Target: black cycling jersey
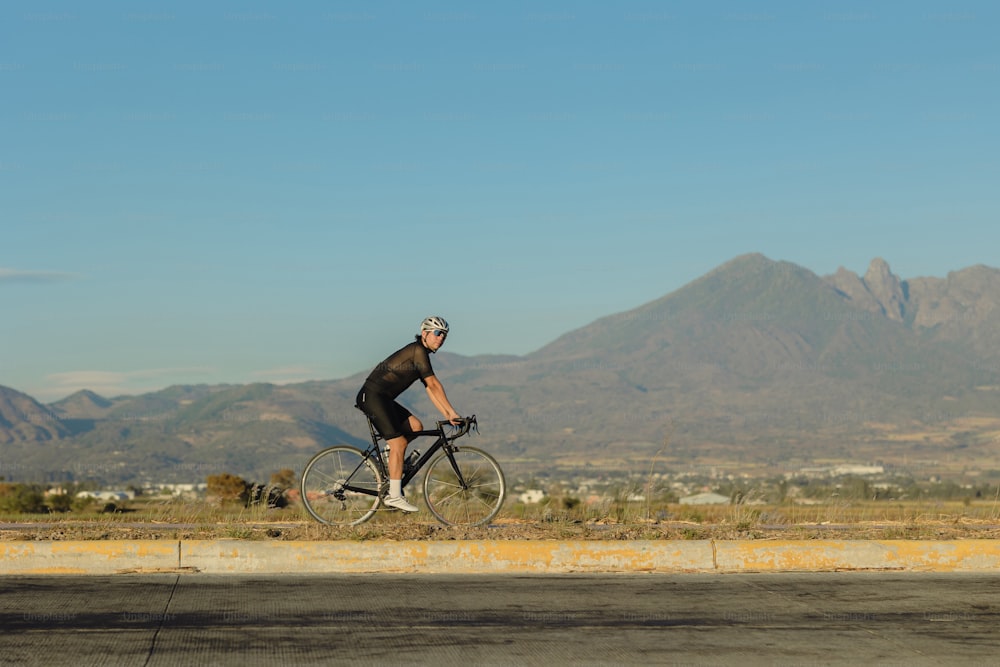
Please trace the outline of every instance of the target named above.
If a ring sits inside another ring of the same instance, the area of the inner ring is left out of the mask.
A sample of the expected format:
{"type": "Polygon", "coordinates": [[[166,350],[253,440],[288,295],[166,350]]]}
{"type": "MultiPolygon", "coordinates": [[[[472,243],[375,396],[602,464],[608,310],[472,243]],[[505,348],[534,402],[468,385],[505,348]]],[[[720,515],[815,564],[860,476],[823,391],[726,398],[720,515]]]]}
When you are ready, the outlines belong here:
{"type": "Polygon", "coordinates": [[[422,343],[418,335],[416,341],[401,348],[375,367],[358,393],[356,406],[370,417],[374,426],[385,440],[389,440],[406,434],[410,429],[408,421],[413,414],[394,400],[419,378],[426,386],[426,378],[434,375],[429,356],[430,352],[422,343]]]}
{"type": "Polygon", "coordinates": [[[398,350],[374,368],[366,380],[366,386],[377,388],[378,392],[394,399],[402,393],[418,379],[426,385],[426,378],[434,375],[429,356],[430,352],[418,339],[398,350]]]}

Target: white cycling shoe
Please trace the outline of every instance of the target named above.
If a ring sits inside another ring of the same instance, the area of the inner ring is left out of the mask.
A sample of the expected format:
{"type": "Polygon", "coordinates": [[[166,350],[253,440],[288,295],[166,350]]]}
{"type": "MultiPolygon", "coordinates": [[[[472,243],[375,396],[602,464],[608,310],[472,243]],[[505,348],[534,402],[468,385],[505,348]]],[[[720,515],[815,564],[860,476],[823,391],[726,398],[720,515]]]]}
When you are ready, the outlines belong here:
{"type": "Polygon", "coordinates": [[[401,497],[386,497],[383,502],[388,507],[400,510],[409,513],[420,511],[418,507],[408,502],[405,497],[399,496],[401,497]]]}

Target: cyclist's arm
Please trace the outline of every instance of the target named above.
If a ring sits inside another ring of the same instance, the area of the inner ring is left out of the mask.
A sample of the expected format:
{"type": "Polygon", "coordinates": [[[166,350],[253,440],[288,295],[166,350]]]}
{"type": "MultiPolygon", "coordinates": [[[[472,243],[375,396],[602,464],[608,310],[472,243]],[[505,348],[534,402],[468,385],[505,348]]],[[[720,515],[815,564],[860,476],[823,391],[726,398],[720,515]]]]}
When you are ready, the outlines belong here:
{"type": "Polygon", "coordinates": [[[432,375],[424,378],[424,382],[428,396],[437,409],[450,421],[458,420],[460,416],[450,403],[447,397],[443,386],[435,376],[432,375]]]}

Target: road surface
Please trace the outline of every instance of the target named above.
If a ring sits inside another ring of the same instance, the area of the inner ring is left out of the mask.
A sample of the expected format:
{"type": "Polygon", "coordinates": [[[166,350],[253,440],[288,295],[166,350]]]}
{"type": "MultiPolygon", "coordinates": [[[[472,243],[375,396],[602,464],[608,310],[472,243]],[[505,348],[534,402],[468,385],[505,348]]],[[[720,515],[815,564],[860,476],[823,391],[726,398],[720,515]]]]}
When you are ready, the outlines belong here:
{"type": "Polygon", "coordinates": [[[271,576],[182,574],[95,576],[0,576],[0,665],[241,665],[546,665],[908,665],[1000,665],[1000,574],[816,573],[812,574],[554,575],[345,575],[271,576]]]}

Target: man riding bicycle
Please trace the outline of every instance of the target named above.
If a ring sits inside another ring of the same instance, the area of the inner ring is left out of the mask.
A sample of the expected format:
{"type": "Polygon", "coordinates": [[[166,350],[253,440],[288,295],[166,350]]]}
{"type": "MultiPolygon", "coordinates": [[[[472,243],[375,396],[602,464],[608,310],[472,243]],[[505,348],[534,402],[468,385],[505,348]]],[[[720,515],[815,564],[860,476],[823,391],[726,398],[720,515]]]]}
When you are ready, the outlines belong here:
{"type": "Polygon", "coordinates": [[[419,510],[402,496],[402,481],[406,446],[424,426],[410,411],[394,400],[418,379],[423,383],[431,401],[449,422],[456,423],[460,420],[458,412],[452,407],[440,382],[434,374],[429,357],[442,346],[449,331],[448,323],[442,317],[432,316],[424,319],[415,340],[392,354],[373,369],[357,396],[357,407],[367,414],[376,429],[386,442],[389,453],[389,493],[384,502],[388,506],[407,512],[415,512],[419,510]]]}

